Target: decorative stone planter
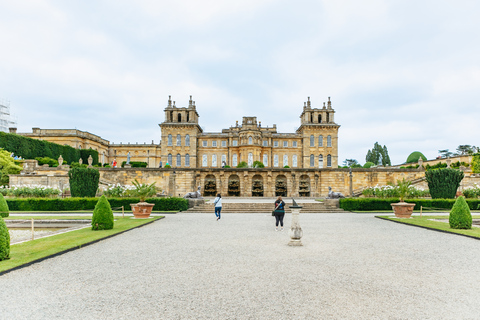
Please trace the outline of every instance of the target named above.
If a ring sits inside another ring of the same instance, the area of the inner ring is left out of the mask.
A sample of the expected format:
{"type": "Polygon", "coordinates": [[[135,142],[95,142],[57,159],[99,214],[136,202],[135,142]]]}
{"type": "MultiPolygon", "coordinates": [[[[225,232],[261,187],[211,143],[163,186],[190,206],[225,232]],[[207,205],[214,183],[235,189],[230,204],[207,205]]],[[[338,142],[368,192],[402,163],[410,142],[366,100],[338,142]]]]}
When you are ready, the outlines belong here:
{"type": "Polygon", "coordinates": [[[391,203],[391,205],[394,211],[395,216],[399,218],[410,218],[413,212],[413,208],[415,207],[415,203],[398,202],[400,203],[391,203]]]}
{"type": "Polygon", "coordinates": [[[149,218],[150,215],[155,204],[152,204],[144,202],[140,202],[135,204],[130,204],[132,209],[132,212],[135,218],[149,218]]]}

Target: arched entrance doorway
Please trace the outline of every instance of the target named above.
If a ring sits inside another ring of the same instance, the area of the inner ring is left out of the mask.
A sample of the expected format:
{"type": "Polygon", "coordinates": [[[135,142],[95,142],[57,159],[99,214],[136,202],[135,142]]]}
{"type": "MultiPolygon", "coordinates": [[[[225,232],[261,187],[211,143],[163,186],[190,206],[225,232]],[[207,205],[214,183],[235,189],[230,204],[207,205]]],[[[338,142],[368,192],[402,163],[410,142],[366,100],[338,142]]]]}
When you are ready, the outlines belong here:
{"type": "Polygon", "coordinates": [[[310,179],[308,175],[303,175],[300,177],[299,186],[299,195],[302,197],[309,197],[310,195],[310,179]]]}
{"type": "Polygon", "coordinates": [[[207,175],[205,178],[204,192],[204,196],[216,196],[216,180],[214,175],[207,175]]]}
{"type": "Polygon", "coordinates": [[[284,175],[280,175],[276,177],[275,186],[275,196],[287,196],[287,180],[285,176],[284,175]]]}
{"type": "Polygon", "coordinates": [[[252,197],[263,197],[264,192],[263,185],[263,177],[260,175],[254,175],[252,179],[252,197]]]}
{"type": "Polygon", "coordinates": [[[228,180],[228,196],[239,196],[240,194],[240,179],[238,175],[231,175],[228,180]]]}

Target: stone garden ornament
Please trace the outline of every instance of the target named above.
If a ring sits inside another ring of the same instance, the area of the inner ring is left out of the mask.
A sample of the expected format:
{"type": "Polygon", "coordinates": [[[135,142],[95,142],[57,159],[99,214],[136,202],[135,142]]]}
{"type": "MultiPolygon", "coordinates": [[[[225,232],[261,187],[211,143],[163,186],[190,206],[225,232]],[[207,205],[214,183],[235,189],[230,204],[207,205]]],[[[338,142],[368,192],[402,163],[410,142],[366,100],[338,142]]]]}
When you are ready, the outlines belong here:
{"type": "Polygon", "coordinates": [[[329,191],[328,195],[326,199],[334,199],[345,198],[345,197],[342,193],[338,192],[333,192],[331,187],[330,186],[328,187],[329,191]]]}
{"type": "Polygon", "coordinates": [[[200,192],[201,186],[198,186],[198,188],[196,192],[190,192],[186,194],[183,198],[188,199],[203,199],[200,192]]]}

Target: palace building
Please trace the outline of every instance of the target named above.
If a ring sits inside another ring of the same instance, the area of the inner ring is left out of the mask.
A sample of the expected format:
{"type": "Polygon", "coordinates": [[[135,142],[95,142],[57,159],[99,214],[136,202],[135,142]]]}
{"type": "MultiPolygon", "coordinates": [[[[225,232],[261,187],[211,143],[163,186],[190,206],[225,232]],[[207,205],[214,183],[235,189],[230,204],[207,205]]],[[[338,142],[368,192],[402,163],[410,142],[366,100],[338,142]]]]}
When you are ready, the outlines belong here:
{"type": "Polygon", "coordinates": [[[131,161],[139,161],[146,162],[148,168],[159,168],[167,164],[175,168],[207,168],[236,167],[242,162],[246,162],[248,167],[252,167],[255,161],[259,161],[267,168],[338,168],[338,130],[340,126],[333,121],[335,112],[329,98],[322,108],[312,108],[310,98],[304,104],[300,119],[300,125],[294,133],[278,133],[275,123],[272,127],[262,125],[255,117],[243,117],[242,122],[216,133],[203,132],[199,124],[199,115],[191,95],[187,107],[177,107],[169,96],[167,107],[164,109],[165,119],[159,124],[161,131],[161,142],[157,144],[135,144],[127,143],[114,144],[94,134],[74,129],[47,129],[33,128],[32,133],[20,133],[21,135],[86,149],[91,148],[99,152],[99,162],[111,163],[115,158],[119,164],[126,160],[129,151],[131,156],[131,161]]]}

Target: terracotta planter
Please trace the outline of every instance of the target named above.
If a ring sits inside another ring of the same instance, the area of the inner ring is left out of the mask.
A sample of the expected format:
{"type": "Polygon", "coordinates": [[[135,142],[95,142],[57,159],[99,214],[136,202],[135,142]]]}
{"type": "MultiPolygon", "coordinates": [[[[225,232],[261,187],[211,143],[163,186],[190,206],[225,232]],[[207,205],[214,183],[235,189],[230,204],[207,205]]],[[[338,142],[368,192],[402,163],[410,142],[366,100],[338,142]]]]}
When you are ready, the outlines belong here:
{"type": "Polygon", "coordinates": [[[391,205],[394,211],[395,216],[401,218],[410,218],[413,212],[413,208],[415,207],[415,203],[398,202],[400,203],[391,203],[391,205]]]}
{"type": "Polygon", "coordinates": [[[148,218],[150,215],[153,208],[155,204],[152,204],[144,202],[140,202],[135,204],[131,204],[132,212],[135,218],[148,218]]]}

